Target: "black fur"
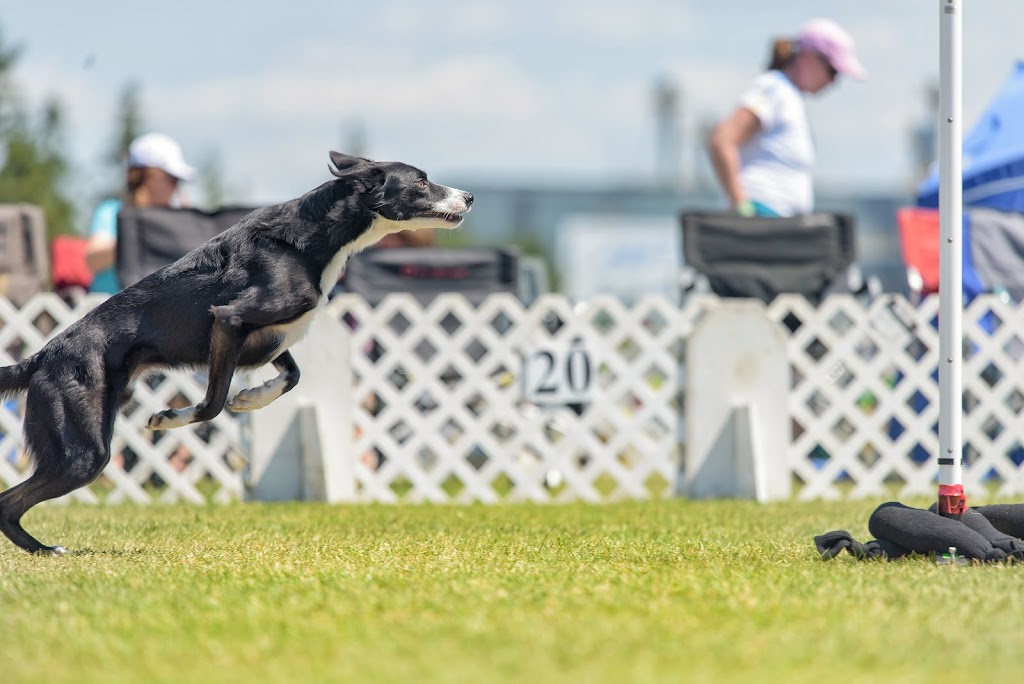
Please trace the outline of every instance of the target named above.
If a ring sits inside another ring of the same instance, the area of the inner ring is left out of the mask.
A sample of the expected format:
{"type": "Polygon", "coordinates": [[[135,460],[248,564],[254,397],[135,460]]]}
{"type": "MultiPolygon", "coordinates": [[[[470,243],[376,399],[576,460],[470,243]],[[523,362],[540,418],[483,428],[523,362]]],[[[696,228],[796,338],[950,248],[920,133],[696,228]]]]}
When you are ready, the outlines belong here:
{"type": "Polygon", "coordinates": [[[223,410],[234,370],[273,363],[280,374],[260,388],[242,391],[227,405],[234,410],[251,410],[265,405],[296,385],[300,372],[287,348],[297,339],[335,282],[346,257],[391,232],[404,229],[456,227],[472,203],[472,194],[430,183],[422,171],[398,162],[381,163],[331,152],[334,179],[293,201],[253,211],[230,229],[178,260],[103,302],[36,353],[18,364],[0,369],[0,396],[27,391],[23,439],[37,466],[28,480],[0,493],[0,532],[28,552],[64,553],[63,547],[43,545],[21,528],[20,519],[33,505],[68,493],[96,479],[108,462],[114,421],[134,379],[150,369],[208,367],[209,383],[204,399],[195,407],[162,411],[151,418],[149,428],[163,429],[212,419],[223,410]]]}

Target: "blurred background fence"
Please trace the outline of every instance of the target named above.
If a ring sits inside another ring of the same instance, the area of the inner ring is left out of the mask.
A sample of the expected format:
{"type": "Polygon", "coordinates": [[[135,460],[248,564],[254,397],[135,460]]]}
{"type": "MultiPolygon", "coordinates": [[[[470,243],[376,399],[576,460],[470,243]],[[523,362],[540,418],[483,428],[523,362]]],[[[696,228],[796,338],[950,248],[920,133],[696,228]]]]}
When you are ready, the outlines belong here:
{"type": "MultiPolygon", "coordinates": [[[[323,314],[344,322],[353,386],[336,388],[339,399],[349,392],[349,401],[318,407],[325,418],[350,405],[351,441],[343,450],[352,461],[353,500],[367,502],[598,501],[668,497],[679,494],[685,439],[687,339],[704,314],[723,301],[711,295],[690,296],[681,307],[654,296],[628,306],[608,296],[577,305],[561,295],[546,295],[526,307],[513,295],[495,295],[474,307],[461,295],[441,295],[425,306],[407,295],[391,295],[374,307],[355,294],[336,296],[323,314]]],[[[804,499],[931,493],[935,487],[938,413],[937,297],[914,305],[899,295],[884,295],[867,304],[850,295],[833,295],[816,307],[800,296],[785,295],[761,310],[786,332],[790,379],[788,441],[786,457],[797,496],[804,499]]],[[[117,424],[112,452],[116,455],[100,480],[70,496],[83,502],[220,502],[245,498],[250,424],[261,416],[225,413],[208,424],[153,434],[143,429],[150,414],[172,403],[196,403],[205,392],[204,377],[173,372],[138,383],[117,424]]],[[[965,483],[971,490],[1013,495],[1024,492],[1024,445],[1020,442],[1024,386],[1017,373],[1024,350],[1024,323],[1017,307],[997,296],[978,296],[964,312],[964,421],[965,483]]],[[[0,299],[0,346],[5,364],[34,351],[101,300],[86,298],[73,309],[53,294],[36,296],[19,309],[0,299]]],[[[20,444],[20,401],[9,400],[0,411],[0,484],[10,486],[26,477],[31,468],[20,444]]]]}

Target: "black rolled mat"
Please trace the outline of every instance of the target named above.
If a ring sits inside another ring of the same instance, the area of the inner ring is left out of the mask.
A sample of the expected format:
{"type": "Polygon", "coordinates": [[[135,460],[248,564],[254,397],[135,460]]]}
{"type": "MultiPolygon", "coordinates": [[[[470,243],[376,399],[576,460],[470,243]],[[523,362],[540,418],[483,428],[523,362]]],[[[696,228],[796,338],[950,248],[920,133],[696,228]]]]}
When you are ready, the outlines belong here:
{"type": "Polygon", "coordinates": [[[1001,562],[1009,559],[1024,560],[1024,543],[1020,538],[1024,533],[1024,504],[1003,504],[967,509],[960,520],[940,516],[933,510],[916,509],[897,502],[888,502],[879,506],[871,515],[868,522],[869,532],[877,538],[861,544],[843,529],[814,537],[816,548],[824,560],[833,558],[845,549],[859,559],[881,558],[891,560],[913,553],[926,554],[942,554],[954,546],[958,556],[982,562],[1001,562]]]}

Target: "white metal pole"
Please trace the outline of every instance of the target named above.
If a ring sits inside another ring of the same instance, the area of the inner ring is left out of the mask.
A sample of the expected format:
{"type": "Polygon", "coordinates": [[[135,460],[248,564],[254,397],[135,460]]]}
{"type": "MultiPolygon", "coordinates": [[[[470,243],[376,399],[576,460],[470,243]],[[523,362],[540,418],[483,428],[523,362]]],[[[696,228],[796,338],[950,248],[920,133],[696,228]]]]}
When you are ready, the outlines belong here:
{"type": "Polygon", "coordinates": [[[940,313],[939,317],[940,353],[939,386],[940,392],[939,453],[939,513],[949,516],[959,516],[963,511],[965,501],[962,483],[962,250],[962,56],[961,48],[962,28],[962,0],[940,0],[940,68],[939,145],[940,182],[939,197],[940,229],[940,313]]]}

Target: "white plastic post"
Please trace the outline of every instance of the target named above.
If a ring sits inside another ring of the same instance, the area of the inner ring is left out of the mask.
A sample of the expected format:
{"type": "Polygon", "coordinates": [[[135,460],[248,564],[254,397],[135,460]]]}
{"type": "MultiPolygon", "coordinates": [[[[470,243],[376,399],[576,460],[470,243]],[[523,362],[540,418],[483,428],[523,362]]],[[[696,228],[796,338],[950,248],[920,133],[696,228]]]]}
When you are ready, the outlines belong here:
{"type": "Polygon", "coordinates": [[[348,329],[328,312],[318,314],[305,337],[290,349],[302,374],[298,386],[266,407],[251,413],[251,443],[248,450],[250,457],[247,480],[247,497],[256,500],[315,500],[333,503],[353,500],[355,495],[354,458],[352,451],[354,398],[350,335],[348,329]]]}
{"type": "Polygon", "coordinates": [[[959,515],[964,504],[962,481],[962,253],[964,246],[962,240],[962,0],[940,0],[940,67],[939,146],[940,183],[939,194],[940,234],[940,306],[939,325],[940,347],[939,387],[940,391],[939,453],[939,511],[945,515],[959,515]]]}
{"type": "Polygon", "coordinates": [[[727,300],[703,317],[691,335],[687,346],[686,449],[684,463],[685,493],[692,498],[746,498],[764,502],[788,498],[791,493],[791,474],[787,459],[787,448],[790,425],[786,397],[788,393],[789,373],[785,335],[780,326],[768,317],[765,307],[759,300],[727,300]]]}

